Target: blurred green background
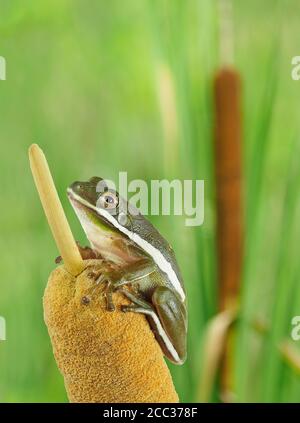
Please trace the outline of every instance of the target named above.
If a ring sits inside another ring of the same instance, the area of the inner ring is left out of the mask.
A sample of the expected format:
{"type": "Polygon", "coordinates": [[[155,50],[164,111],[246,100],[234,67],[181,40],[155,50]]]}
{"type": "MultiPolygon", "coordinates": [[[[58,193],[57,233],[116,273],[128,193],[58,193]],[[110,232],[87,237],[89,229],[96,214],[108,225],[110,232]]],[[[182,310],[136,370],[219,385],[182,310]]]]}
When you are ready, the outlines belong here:
{"type": "MultiPolygon", "coordinates": [[[[31,142],[38,142],[46,154],[68,217],[76,238],[86,244],[81,228],[66,198],[65,189],[71,181],[97,175],[117,180],[118,171],[127,170],[129,179],[196,178],[205,180],[205,224],[197,228],[185,227],[182,217],[156,217],[150,218],[174,247],[185,279],[189,300],[189,317],[188,360],[182,367],[170,366],[181,401],[195,401],[200,376],[204,329],[216,310],[215,218],[213,152],[213,113],[212,80],[219,63],[218,16],[215,0],[90,0],[45,0],[41,2],[30,0],[0,0],[0,54],[7,60],[7,81],[0,81],[0,176],[1,180],[0,245],[1,278],[0,287],[0,313],[7,321],[7,340],[0,343],[0,402],[67,401],[62,378],[57,369],[43,318],[42,298],[48,275],[55,266],[54,259],[58,253],[46,222],[30,173],[27,150],[31,142]]],[[[287,364],[277,347],[282,340],[290,340],[292,316],[300,315],[299,250],[300,187],[299,138],[300,83],[291,79],[291,58],[300,54],[299,36],[300,6],[298,0],[264,0],[242,1],[234,0],[233,5],[235,64],[243,79],[244,157],[246,231],[246,248],[240,318],[237,327],[234,375],[235,401],[300,401],[299,367],[287,364]]],[[[293,343],[296,354],[299,344],[293,343]]]]}

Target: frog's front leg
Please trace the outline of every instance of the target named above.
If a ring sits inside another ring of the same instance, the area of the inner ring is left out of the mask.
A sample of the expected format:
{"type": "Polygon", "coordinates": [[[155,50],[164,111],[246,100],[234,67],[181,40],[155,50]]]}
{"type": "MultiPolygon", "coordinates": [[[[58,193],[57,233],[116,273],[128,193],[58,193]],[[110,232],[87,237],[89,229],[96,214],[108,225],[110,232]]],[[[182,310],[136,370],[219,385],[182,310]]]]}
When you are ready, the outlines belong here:
{"type": "Polygon", "coordinates": [[[105,284],[104,292],[106,299],[106,307],[108,311],[114,311],[115,307],[113,301],[112,295],[113,289],[112,291],[112,286],[114,282],[111,272],[107,271],[103,271],[102,269],[90,269],[92,270],[88,273],[88,277],[94,280],[96,285],[92,290],[93,293],[96,289],[97,285],[101,284],[105,284]]]}
{"type": "Polygon", "coordinates": [[[107,307],[107,311],[114,311],[115,307],[113,301],[113,293],[118,290],[123,286],[127,284],[136,284],[140,280],[148,276],[152,273],[156,271],[156,267],[152,260],[146,258],[141,260],[138,264],[136,262],[133,267],[128,266],[127,270],[122,276],[119,274],[114,274],[111,270],[105,271],[99,268],[98,272],[91,272],[91,276],[95,279],[96,284],[106,283],[105,292],[107,307]]]}
{"type": "Polygon", "coordinates": [[[167,287],[159,286],[154,291],[152,295],[152,304],[124,289],[120,289],[122,293],[136,305],[123,306],[121,310],[141,313],[146,315],[160,345],[165,355],[173,362],[177,364],[183,364],[186,358],[186,345],[187,317],[185,305],[177,296],[176,293],[167,287]]]}

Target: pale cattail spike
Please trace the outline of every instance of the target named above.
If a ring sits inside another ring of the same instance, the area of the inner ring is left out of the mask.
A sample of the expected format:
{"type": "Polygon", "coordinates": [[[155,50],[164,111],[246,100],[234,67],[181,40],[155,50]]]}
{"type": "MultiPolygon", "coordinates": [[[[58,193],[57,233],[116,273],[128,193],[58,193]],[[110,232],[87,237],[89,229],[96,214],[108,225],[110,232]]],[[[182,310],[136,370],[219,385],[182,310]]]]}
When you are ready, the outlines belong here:
{"type": "Polygon", "coordinates": [[[233,32],[232,9],[232,0],[218,0],[219,24],[219,40],[220,62],[220,66],[229,66],[233,64],[234,60],[233,32]]]}
{"type": "Polygon", "coordinates": [[[31,169],[36,186],[51,230],[59,251],[63,259],[66,270],[76,277],[84,268],[84,263],[74,239],[63,209],[54,184],[48,165],[46,158],[43,152],[37,144],[32,144],[29,149],[29,156],[31,169]]]}

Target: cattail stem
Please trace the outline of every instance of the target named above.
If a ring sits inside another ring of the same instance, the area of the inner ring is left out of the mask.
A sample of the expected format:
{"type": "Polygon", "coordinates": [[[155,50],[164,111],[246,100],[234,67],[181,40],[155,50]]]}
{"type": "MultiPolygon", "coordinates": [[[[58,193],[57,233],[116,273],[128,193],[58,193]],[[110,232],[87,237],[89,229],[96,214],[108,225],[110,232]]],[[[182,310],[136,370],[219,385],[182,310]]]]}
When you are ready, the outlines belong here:
{"type": "MultiPolygon", "coordinates": [[[[217,243],[218,265],[219,304],[220,312],[236,306],[240,285],[243,247],[241,184],[241,117],[240,94],[240,76],[234,69],[224,68],[216,74],[214,90],[215,100],[215,158],[216,180],[217,214],[217,243]]],[[[231,360],[232,352],[230,346],[231,342],[230,337],[226,345],[221,376],[222,393],[226,392],[231,390],[231,384],[232,365],[231,360]]]]}
{"type": "Polygon", "coordinates": [[[37,144],[32,144],[29,149],[29,156],[31,169],[41,202],[54,238],[61,255],[64,261],[65,267],[72,275],[77,276],[84,268],[84,264],[77,246],[74,239],[63,209],[54,184],[48,165],[46,158],[43,152],[37,144]]]}

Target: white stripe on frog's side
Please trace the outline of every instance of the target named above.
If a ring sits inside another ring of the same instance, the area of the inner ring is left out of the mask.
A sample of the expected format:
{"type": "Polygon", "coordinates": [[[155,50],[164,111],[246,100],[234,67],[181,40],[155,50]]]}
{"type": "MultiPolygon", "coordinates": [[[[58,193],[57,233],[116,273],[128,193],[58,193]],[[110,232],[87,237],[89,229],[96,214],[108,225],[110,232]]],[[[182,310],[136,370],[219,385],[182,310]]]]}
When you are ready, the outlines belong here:
{"type": "Polygon", "coordinates": [[[148,310],[141,308],[136,308],[136,310],[133,309],[132,311],[148,315],[152,318],[157,330],[160,337],[164,343],[166,347],[166,348],[170,353],[174,360],[177,364],[182,364],[182,361],[179,356],[176,350],[171,342],[162,326],[161,322],[160,322],[159,318],[154,311],[148,310]]]}
{"type": "Polygon", "coordinates": [[[160,270],[166,273],[171,283],[176,291],[180,296],[183,302],[185,299],[185,294],[176,274],[170,263],[166,259],[159,249],[155,248],[152,244],[140,237],[137,233],[129,231],[129,230],[121,225],[109,212],[104,209],[95,207],[79,196],[75,193],[69,188],[68,188],[67,192],[76,200],[83,205],[95,211],[106,219],[116,228],[126,235],[134,242],[153,258],[154,262],[156,263],[160,270]]]}

